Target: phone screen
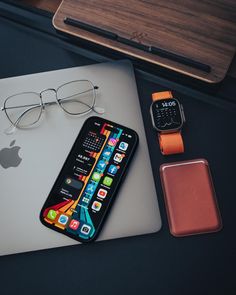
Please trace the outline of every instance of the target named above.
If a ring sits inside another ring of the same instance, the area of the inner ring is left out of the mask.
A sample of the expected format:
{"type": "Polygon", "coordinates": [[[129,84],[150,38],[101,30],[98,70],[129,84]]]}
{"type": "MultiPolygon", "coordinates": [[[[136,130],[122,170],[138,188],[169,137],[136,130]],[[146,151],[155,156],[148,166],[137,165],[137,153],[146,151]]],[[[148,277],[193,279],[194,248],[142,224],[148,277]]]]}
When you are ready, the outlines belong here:
{"type": "Polygon", "coordinates": [[[42,209],[40,216],[41,221],[47,226],[65,234],[82,242],[90,241],[94,239],[99,231],[105,216],[106,215],[119,186],[136,147],[138,142],[138,136],[136,132],[128,128],[98,117],[90,117],[83,126],[69,154],[57,179],[42,209]]]}

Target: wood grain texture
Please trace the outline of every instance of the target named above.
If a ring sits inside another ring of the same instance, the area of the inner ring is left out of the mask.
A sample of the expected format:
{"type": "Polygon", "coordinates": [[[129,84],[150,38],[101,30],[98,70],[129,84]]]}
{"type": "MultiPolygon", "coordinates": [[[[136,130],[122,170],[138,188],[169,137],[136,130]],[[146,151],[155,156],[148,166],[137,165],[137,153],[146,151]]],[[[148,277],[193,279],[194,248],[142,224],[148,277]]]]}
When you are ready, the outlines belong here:
{"type": "Polygon", "coordinates": [[[236,0],[208,0],[203,1],[187,0],[131,0],[127,1],[123,0],[63,0],[54,17],[53,22],[54,26],[59,30],[116,50],[159,65],[172,69],[208,82],[219,82],[224,78],[235,53],[236,43],[236,0]],[[205,73],[201,71],[190,67],[143,51],[118,42],[114,40],[109,40],[105,38],[78,28],[72,27],[63,23],[64,17],[70,17],[92,25],[115,33],[122,37],[134,40],[143,44],[155,46],[192,59],[210,65],[212,69],[211,73],[205,73]]]}
{"type": "Polygon", "coordinates": [[[57,9],[61,2],[61,0],[23,0],[20,2],[22,2],[28,5],[54,13],[57,9]]]}

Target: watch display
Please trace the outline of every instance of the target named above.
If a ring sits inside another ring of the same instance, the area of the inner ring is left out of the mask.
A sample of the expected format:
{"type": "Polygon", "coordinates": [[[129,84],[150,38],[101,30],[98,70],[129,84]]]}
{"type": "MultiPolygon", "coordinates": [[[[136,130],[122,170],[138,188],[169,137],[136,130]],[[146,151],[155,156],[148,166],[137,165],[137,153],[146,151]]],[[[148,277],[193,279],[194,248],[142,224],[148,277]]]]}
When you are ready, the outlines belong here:
{"type": "Polygon", "coordinates": [[[151,108],[151,112],[153,124],[156,129],[160,132],[170,131],[174,130],[173,131],[177,130],[181,128],[183,123],[183,119],[181,107],[177,99],[171,98],[169,99],[157,100],[152,103],[151,108]]]}

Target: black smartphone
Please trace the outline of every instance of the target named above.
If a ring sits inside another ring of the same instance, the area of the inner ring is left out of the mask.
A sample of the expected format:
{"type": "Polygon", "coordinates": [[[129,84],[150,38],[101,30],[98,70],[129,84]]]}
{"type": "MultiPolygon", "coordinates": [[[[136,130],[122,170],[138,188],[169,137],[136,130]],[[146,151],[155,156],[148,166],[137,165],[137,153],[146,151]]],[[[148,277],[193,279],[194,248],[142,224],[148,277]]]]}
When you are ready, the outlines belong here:
{"type": "Polygon", "coordinates": [[[138,144],[138,136],[136,132],[131,129],[99,117],[89,117],[85,122],[58,176],[40,213],[40,220],[46,226],[81,242],[89,242],[96,239],[117,192],[121,184],[136,148],[138,144]]]}

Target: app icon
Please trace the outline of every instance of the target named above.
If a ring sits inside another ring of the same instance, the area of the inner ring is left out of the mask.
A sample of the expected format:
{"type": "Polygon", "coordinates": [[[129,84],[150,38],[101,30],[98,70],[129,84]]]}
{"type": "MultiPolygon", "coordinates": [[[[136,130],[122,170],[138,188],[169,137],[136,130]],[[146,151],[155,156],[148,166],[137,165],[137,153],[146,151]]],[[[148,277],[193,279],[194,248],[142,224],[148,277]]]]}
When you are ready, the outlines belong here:
{"type": "Polygon", "coordinates": [[[58,223],[63,224],[61,225],[65,225],[68,221],[68,216],[63,214],[62,213],[58,219],[58,223]]]}
{"type": "Polygon", "coordinates": [[[105,198],[107,194],[107,190],[100,188],[97,194],[97,196],[104,199],[105,198]]]}
{"type": "Polygon", "coordinates": [[[111,151],[109,149],[105,149],[102,155],[103,155],[103,157],[109,158],[111,154],[111,151]]]}
{"type": "Polygon", "coordinates": [[[110,165],[108,169],[108,172],[114,175],[117,173],[118,169],[118,167],[114,165],[110,165]]]}
{"type": "Polygon", "coordinates": [[[99,173],[98,172],[94,172],[92,176],[92,179],[97,182],[99,181],[101,177],[99,173]]]}
{"type": "Polygon", "coordinates": [[[104,169],[106,166],[106,162],[102,160],[100,160],[97,165],[97,168],[101,170],[105,170],[104,169]]]}
{"type": "Polygon", "coordinates": [[[52,220],[56,220],[55,219],[57,215],[56,211],[52,209],[50,209],[47,215],[47,219],[48,218],[52,220]]]}
{"type": "Polygon", "coordinates": [[[100,211],[102,205],[103,204],[97,201],[94,201],[92,205],[92,209],[96,211],[100,211]]]}
{"type": "Polygon", "coordinates": [[[110,177],[106,176],[103,181],[103,184],[107,186],[111,186],[111,185],[113,181],[114,180],[110,177]]]}
{"type": "Polygon", "coordinates": [[[86,224],[84,224],[81,228],[81,233],[86,234],[84,235],[88,235],[91,229],[91,226],[90,226],[86,224]]]}
{"type": "Polygon", "coordinates": [[[77,230],[79,226],[80,222],[78,220],[72,219],[69,225],[69,227],[73,230],[77,230]]]}
{"type": "Polygon", "coordinates": [[[126,151],[128,147],[128,143],[124,142],[120,142],[119,147],[120,150],[125,151],[126,151]]]}
{"type": "Polygon", "coordinates": [[[116,153],[113,159],[115,159],[113,160],[120,163],[122,160],[124,156],[124,154],[116,153]]]}
{"type": "Polygon", "coordinates": [[[114,138],[110,138],[108,142],[108,145],[113,146],[115,146],[117,142],[118,141],[114,138]]]}
{"type": "Polygon", "coordinates": [[[92,194],[93,194],[95,189],[95,188],[94,184],[88,184],[85,191],[87,192],[85,193],[92,194]]]}
{"type": "Polygon", "coordinates": [[[89,203],[89,201],[90,199],[86,197],[83,197],[82,200],[84,203],[89,203]]]}

